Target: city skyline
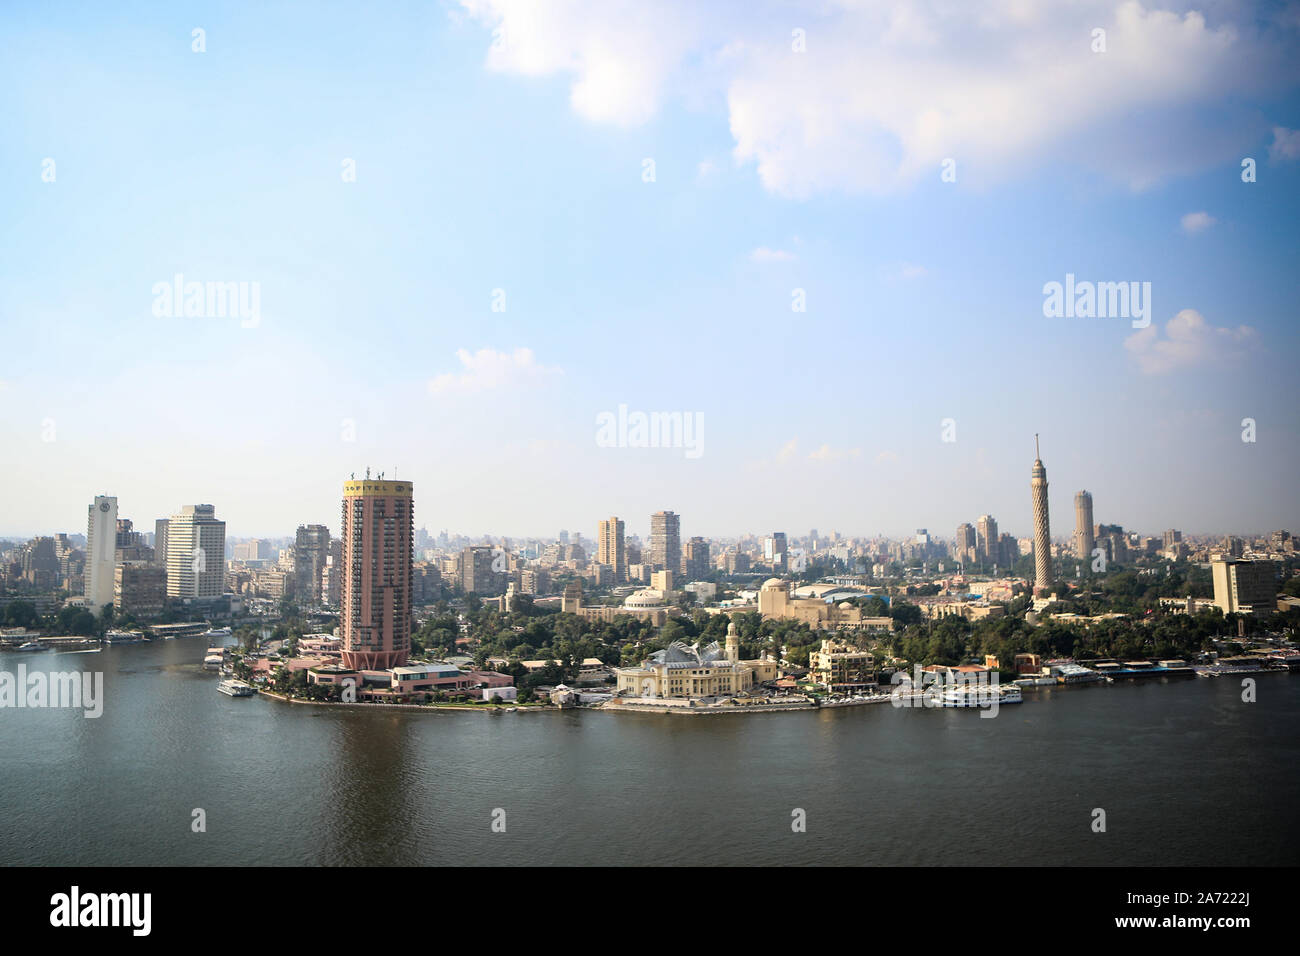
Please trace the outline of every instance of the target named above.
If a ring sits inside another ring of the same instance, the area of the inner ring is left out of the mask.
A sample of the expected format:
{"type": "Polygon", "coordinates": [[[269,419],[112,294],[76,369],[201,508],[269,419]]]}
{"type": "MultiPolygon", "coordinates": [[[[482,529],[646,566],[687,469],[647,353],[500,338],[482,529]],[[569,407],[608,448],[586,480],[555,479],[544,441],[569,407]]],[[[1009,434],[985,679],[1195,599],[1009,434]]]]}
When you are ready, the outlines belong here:
{"type": "MultiPolygon", "coordinates": [[[[416,527],[436,533],[445,530],[454,537],[556,540],[567,528],[589,542],[593,559],[600,552],[607,522],[618,522],[617,534],[611,541],[617,540],[620,551],[629,521],[621,512],[609,516],[584,523],[573,522],[535,533],[513,533],[509,530],[491,529],[475,531],[457,527],[443,522],[423,522],[416,527]],[[592,523],[596,529],[593,533],[581,529],[592,523]]],[[[1285,523],[1277,522],[1267,528],[1212,530],[1197,529],[1176,521],[1159,527],[1108,520],[1104,524],[1122,526],[1126,532],[1153,535],[1163,533],[1170,527],[1178,527],[1182,534],[1193,536],[1247,535],[1265,536],[1280,528],[1289,529],[1285,523]]],[[[996,545],[998,539],[986,537],[982,529],[985,520],[989,525],[989,536],[1019,526],[1013,522],[1008,524],[1000,514],[985,512],[973,526],[966,517],[956,525],[959,535],[963,527],[971,533],[971,547],[983,559],[991,553],[988,549],[996,545]]],[[[1078,553],[1080,513],[1086,513],[1089,519],[1093,519],[1093,495],[1085,490],[1071,495],[1069,505],[1073,520],[1068,523],[1070,531],[1051,535],[1050,520],[1045,523],[1049,540],[1056,544],[1069,543],[1079,558],[1085,556],[1078,553]],[[1080,496],[1084,496],[1086,507],[1082,505],[1080,496]]],[[[644,517],[644,532],[634,523],[626,538],[640,540],[649,554],[653,547],[655,518],[669,516],[671,535],[675,538],[678,558],[683,551],[681,525],[683,514],[672,509],[661,509],[644,517]]],[[[342,525],[322,524],[302,518],[287,521],[284,527],[293,526],[297,531],[284,530],[249,533],[240,531],[226,536],[232,540],[281,539],[301,537],[304,528],[323,527],[331,534],[342,534],[342,525]]],[[[919,519],[910,524],[907,531],[894,532],[853,530],[838,526],[833,522],[824,526],[829,530],[847,538],[886,538],[905,540],[914,538],[918,527],[931,528],[943,527],[933,522],[922,523],[919,519]]],[[[748,527],[723,533],[709,532],[698,536],[708,540],[719,539],[724,540],[748,537],[761,539],[771,534],[759,523],[748,527]]],[[[1024,530],[1010,532],[1017,539],[1032,539],[1038,534],[1034,519],[1038,492],[1035,484],[1031,489],[1031,505],[1024,510],[1029,516],[1024,530]]],[[[20,540],[66,532],[55,526],[34,531],[17,533],[0,531],[0,540],[20,540]]],[[[776,533],[782,536],[803,537],[805,533],[798,528],[817,528],[817,523],[790,524],[790,531],[776,533]]],[[[114,517],[119,514],[119,495],[109,496],[96,495],[88,510],[93,514],[96,505],[102,500],[114,501],[114,517]]],[[[960,544],[956,536],[930,531],[928,536],[941,540],[951,540],[960,544]]],[[[1042,497],[1050,508],[1051,500],[1044,473],[1042,497]]],[[[1043,467],[1041,460],[1034,461],[1033,477],[1037,482],[1039,469],[1043,467]]],[[[380,473],[375,469],[376,477],[370,478],[367,470],[365,481],[380,481],[380,473]]],[[[1093,524],[1089,521],[1087,539],[1091,542],[1093,524]]],[[[163,526],[168,519],[158,518],[157,524],[163,526]]],[[[410,479],[400,479],[409,485],[413,483],[410,479]]],[[[1057,502],[1058,511],[1066,506],[1057,502]]],[[[229,527],[229,522],[223,519],[222,524],[229,527]]],[[[354,482],[357,471],[351,471],[354,482]]],[[[388,476],[390,482],[398,479],[388,476]]],[[[697,537],[694,533],[685,538],[697,537]]],[[[692,532],[696,529],[688,525],[692,532]]]]}
{"type": "MultiPolygon", "coordinates": [[[[777,3],[671,11],[628,32],[610,11],[578,3],[539,23],[511,3],[478,0],[433,8],[400,5],[339,31],[296,6],[203,12],[203,22],[120,23],[98,8],[43,10],[34,35],[20,3],[0,12],[0,60],[13,105],[0,172],[10,185],[0,277],[0,441],[24,467],[7,473],[0,528],[12,535],[75,527],[92,489],[120,495],[132,515],[168,515],[178,502],[215,500],[233,527],[253,536],[333,515],[331,479],[365,459],[420,482],[430,523],[530,534],[587,523],[591,485],[604,489],[601,511],[640,516],[671,506],[704,535],[804,524],[900,535],[916,524],[947,528],[987,512],[1022,535],[1025,436],[1041,432],[1058,488],[1090,488],[1106,522],[1229,533],[1300,525],[1293,489],[1300,415],[1290,397],[1300,205],[1300,107],[1294,25],[1267,6],[1217,7],[1201,18],[1178,1],[1150,10],[1094,1],[1061,9],[915,10],[912,22],[892,22],[887,8],[792,9],[777,3]],[[1132,282],[1136,317],[1047,317],[1046,289],[1132,282]],[[686,415],[693,444],[659,448],[601,434],[600,421],[624,410],[686,415]],[[243,317],[185,317],[188,284],[230,284],[243,317]],[[1013,99],[1019,124],[963,122],[1004,93],[1013,99]],[[942,63],[967,62],[982,82],[969,90],[942,63]],[[1095,27],[1109,31],[1105,53],[1092,50],[1095,27]],[[141,152],[166,127],[167,150],[141,152]],[[816,103],[836,121],[819,133],[816,103]],[[925,70],[911,61],[925,36],[925,70]]],[[[1068,501],[1057,500],[1052,524],[1069,528],[1068,501]]]]}

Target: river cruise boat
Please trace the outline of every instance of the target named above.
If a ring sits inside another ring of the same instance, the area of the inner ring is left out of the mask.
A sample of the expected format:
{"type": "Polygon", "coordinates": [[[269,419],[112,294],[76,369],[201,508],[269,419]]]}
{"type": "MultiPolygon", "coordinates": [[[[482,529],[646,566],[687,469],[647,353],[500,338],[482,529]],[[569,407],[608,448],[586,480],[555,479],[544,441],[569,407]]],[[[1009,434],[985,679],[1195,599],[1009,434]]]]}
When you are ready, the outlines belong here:
{"type": "Polygon", "coordinates": [[[964,683],[944,688],[940,696],[940,701],[943,707],[991,707],[995,701],[999,706],[1005,704],[1017,704],[1023,701],[1021,688],[1014,685],[995,685],[984,683],[964,683]]]}
{"type": "Polygon", "coordinates": [[[104,643],[109,644],[130,644],[139,643],[144,640],[143,632],[137,631],[131,631],[109,630],[104,637],[104,643]]]}
{"type": "Polygon", "coordinates": [[[252,686],[242,680],[234,679],[227,679],[219,682],[217,688],[220,693],[233,697],[244,697],[253,696],[256,692],[252,686]]]}

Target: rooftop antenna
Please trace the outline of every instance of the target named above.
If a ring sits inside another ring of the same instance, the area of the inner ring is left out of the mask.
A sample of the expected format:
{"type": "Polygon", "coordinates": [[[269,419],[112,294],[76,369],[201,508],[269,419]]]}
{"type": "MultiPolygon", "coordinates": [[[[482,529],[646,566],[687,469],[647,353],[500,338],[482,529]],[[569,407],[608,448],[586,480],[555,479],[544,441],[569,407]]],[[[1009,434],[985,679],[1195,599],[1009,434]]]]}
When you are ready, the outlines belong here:
{"type": "Polygon", "coordinates": [[[1035,437],[1036,459],[1040,460],[1041,456],[1039,450],[1039,437],[1038,433],[1035,433],[1035,437]]]}

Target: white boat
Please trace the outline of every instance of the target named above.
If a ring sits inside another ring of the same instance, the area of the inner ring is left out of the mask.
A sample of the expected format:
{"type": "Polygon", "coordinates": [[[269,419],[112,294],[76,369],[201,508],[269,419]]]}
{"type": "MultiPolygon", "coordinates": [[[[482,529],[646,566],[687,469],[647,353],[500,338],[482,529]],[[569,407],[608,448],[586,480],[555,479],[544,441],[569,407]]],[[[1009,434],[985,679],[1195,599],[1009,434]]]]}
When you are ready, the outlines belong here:
{"type": "Polygon", "coordinates": [[[109,630],[104,637],[104,643],[111,644],[124,644],[139,643],[143,641],[143,636],[142,632],[134,631],[121,631],[109,630]]]}
{"type": "Polygon", "coordinates": [[[217,688],[219,692],[228,696],[237,697],[242,697],[253,696],[256,692],[252,686],[242,680],[234,679],[227,679],[219,682],[217,688]]]}
{"type": "Polygon", "coordinates": [[[970,683],[946,687],[940,695],[941,705],[945,707],[991,707],[996,701],[997,705],[1022,703],[1023,699],[1020,687],[1013,685],[998,685],[975,683],[970,683]]]}
{"type": "Polygon", "coordinates": [[[203,632],[201,636],[212,638],[226,638],[232,636],[232,630],[228,627],[210,629],[203,632]]]}
{"type": "Polygon", "coordinates": [[[29,641],[17,647],[17,651],[24,651],[28,652],[37,651],[44,651],[49,649],[47,646],[42,644],[38,641],[29,641]]]}

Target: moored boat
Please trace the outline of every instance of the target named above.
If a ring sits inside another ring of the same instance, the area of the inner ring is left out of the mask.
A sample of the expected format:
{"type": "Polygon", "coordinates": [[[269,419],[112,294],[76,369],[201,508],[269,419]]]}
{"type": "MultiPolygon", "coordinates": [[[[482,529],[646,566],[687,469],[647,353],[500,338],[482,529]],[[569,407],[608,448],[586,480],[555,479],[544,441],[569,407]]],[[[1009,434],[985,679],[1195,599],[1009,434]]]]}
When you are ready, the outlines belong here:
{"type": "Polygon", "coordinates": [[[964,683],[944,688],[939,697],[940,704],[945,707],[979,707],[988,708],[996,705],[1021,703],[1023,699],[1021,688],[1014,684],[1002,685],[979,683],[964,683]]]}
{"type": "Polygon", "coordinates": [[[256,692],[252,686],[242,680],[234,679],[227,679],[219,682],[217,688],[219,692],[228,696],[237,697],[242,697],[253,696],[256,692]]]}

